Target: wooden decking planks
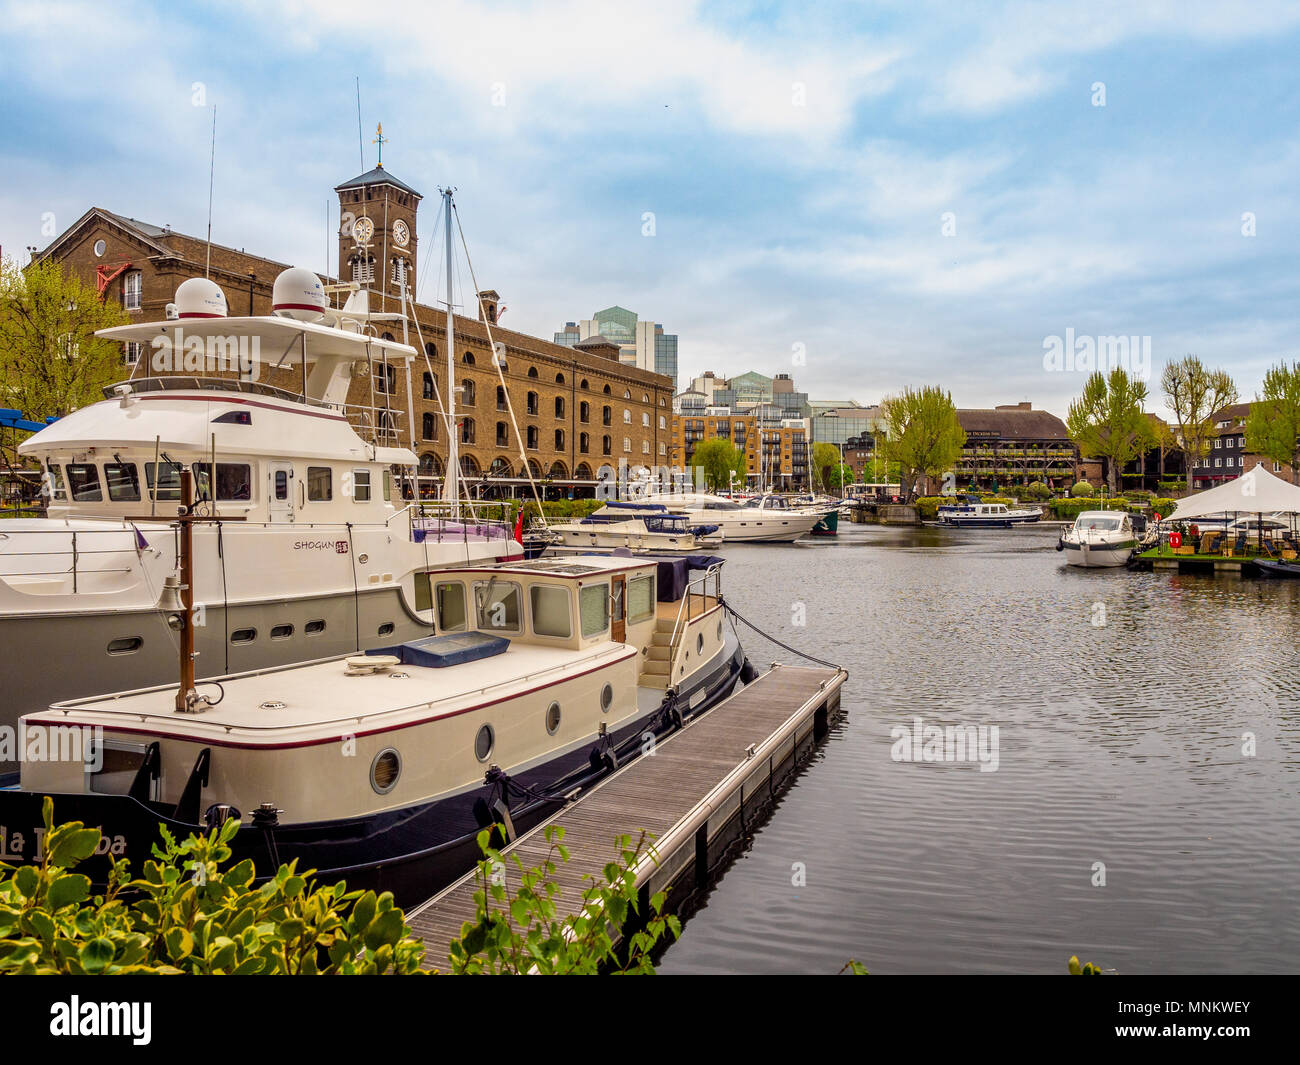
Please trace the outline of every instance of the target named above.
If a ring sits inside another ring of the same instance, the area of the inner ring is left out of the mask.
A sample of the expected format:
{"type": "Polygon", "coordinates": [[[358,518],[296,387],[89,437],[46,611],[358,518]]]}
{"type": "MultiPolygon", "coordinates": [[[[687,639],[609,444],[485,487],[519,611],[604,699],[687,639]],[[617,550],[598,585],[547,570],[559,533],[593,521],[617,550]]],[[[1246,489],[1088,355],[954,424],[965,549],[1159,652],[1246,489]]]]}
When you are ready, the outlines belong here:
{"type": "MultiPolygon", "coordinates": [[[[757,774],[765,785],[768,761],[749,759],[747,748],[788,752],[792,737],[808,735],[814,714],[837,693],[847,675],[840,670],[774,665],[772,669],[682,730],[660,741],[652,754],[638,758],[505,849],[507,891],[518,883],[518,874],[508,856],[517,855],[528,869],[544,861],[552,849],[543,836],[546,825],[563,825],[570,858],[566,864],[555,858],[560,908],[577,912],[585,887],[584,874],[602,878],[605,864],[616,858],[615,841],[620,834],[637,838],[644,829],[660,840],[662,868],[680,868],[686,847],[694,855],[695,836],[682,834],[697,821],[711,834],[710,813],[730,817],[757,774]]],[[[426,946],[425,965],[441,967],[447,964],[447,946],[474,917],[477,883],[472,872],[411,912],[408,923],[426,946]]],[[[641,881],[657,872],[652,866],[641,881]]]]}

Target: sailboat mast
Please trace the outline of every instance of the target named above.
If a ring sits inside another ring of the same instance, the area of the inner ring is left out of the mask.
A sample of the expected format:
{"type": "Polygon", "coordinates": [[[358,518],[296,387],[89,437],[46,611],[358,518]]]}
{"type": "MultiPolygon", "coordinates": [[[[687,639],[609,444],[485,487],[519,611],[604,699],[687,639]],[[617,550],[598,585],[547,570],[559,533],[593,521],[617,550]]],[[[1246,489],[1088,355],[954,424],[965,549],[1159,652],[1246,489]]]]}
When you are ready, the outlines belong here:
{"type": "Polygon", "coordinates": [[[443,192],[445,216],[444,221],[446,248],[446,297],[447,309],[446,330],[447,384],[446,392],[449,429],[448,465],[445,480],[445,500],[457,504],[459,493],[458,478],[459,474],[458,437],[455,400],[456,392],[454,341],[452,212],[452,191],[449,187],[443,192]]]}

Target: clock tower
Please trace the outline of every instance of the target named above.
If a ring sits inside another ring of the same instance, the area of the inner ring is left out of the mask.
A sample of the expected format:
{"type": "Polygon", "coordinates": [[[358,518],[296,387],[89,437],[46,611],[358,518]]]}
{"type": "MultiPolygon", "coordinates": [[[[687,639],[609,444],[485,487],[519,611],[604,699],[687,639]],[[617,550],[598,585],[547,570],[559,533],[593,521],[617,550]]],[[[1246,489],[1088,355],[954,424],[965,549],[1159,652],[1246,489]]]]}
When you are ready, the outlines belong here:
{"type": "MultiPolygon", "coordinates": [[[[422,195],[383,169],[381,156],[376,168],[335,187],[340,203],[339,251],[339,276],[341,281],[357,281],[362,287],[382,295],[384,307],[394,300],[393,310],[399,308],[403,278],[412,296],[416,281],[417,243],[416,215],[422,195]]],[[[380,152],[385,140],[379,131],[380,152]]]]}

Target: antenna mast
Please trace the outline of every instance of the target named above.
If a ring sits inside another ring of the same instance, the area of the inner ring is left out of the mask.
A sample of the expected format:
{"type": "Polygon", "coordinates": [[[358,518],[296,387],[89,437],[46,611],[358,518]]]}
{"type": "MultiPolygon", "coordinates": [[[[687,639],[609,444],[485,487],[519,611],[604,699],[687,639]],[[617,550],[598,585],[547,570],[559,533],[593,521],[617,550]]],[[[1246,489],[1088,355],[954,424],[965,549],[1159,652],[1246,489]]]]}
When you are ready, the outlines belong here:
{"type": "Polygon", "coordinates": [[[449,437],[448,464],[443,495],[447,501],[458,506],[459,494],[458,479],[459,475],[458,432],[456,421],[455,397],[456,391],[454,342],[452,212],[452,188],[443,189],[446,251],[446,296],[447,308],[446,331],[447,382],[449,437]]]}
{"type": "Polygon", "coordinates": [[[205,268],[205,278],[210,278],[211,240],[213,193],[214,182],[215,154],[216,108],[214,103],[213,108],[213,120],[211,140],[209,204],[207,232],[207,248],[205,268]]]}

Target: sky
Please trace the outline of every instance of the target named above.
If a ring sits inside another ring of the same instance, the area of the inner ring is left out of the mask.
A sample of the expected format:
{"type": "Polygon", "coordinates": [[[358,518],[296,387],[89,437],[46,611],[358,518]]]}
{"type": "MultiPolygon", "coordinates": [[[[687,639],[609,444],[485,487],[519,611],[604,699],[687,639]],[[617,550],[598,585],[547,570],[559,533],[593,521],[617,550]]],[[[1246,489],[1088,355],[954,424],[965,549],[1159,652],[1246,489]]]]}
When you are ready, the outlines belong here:
{"type": "Polygon", "coordinates": [[[679,385],[697,373],[788,372],[812,398],[874,402],[907,386],[941,385],[962,408],[1027,401],[1061,414],[1082,388],[1093,338],[1135,337],[1125,365],[1149,376],[1149,409],[1165,413],[1158,379],[1164,363],[1190,353],[1232,373],[1245,400],[1253,397],[1269,364],[1300,357],[1297,298],[1300,4],[1163,3],[689,2],[248,2],[211,3],[0,3],[0,245],[7,256],[45,245],[93,205],[197,235],[207,227],[210,136],[216,107],[213,241],[298,265],[337,272],[337,184],[375,166],[375,124],[383,122],[385,169],[422,192],[419,298],[431,301],[440,282],[432,238],[440,186],[453,185],[479,286],[501,292],[507,327],[549,339],[563,324],[617,303],[679,335],[679,385]],[[1067,341],[1081,358],[1052,361],[1067,341]]]}

